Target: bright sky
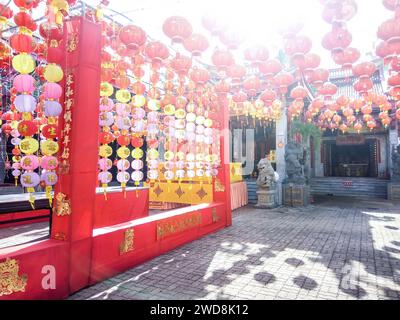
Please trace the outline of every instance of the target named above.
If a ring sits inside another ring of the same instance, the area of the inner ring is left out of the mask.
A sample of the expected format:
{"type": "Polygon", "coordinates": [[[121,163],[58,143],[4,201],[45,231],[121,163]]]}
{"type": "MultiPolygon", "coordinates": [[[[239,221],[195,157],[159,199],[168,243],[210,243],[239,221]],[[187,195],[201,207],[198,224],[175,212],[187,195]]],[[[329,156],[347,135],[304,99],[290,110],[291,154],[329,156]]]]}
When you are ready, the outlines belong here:
{"type": "MultiPolygon", "coordinates": [[[[322,58],[322,67],[335,67],[328,51],[321,47],[321,39],[330,29],[330,25],[321,18],[322,5],[320,0],[249,0],[241,1],[221,0],[110,0],[110,8],[123,13],[133,20],[135,24],[143,28],[151,37],[169,44],[170,40],[162,33],[162,25],[166,18],[173,15],[180,15],[186,17],[191,23],[195,32],[210,37],[210,33],[201,25],[201,18],[205,13],[210,12],[228,25],[232,31],[242,33],[247,37],[243,48],[256,43],[267,45],[272,56],[276,55],[277,50],[282,47],[282,41],[279,35],[278,30],[294,22],[301,22],[304,26],[300,33],[309,36],[313,42],[312,52],[319,54],[322,58]]],[[[353,36],[352,46],[358,48],[365,59],[367,53],[374,53],[374,46],[376,42],[376,32],[379,25],[394,14],[383,7],[381,0],[357,0],[358,10],[356,15],[348,24],[348,28],[353,36]]],[[[215,46],[224,47],[214,38],[206,55],[201,59],[209,64],[211,54],[215,46]]],[[[96,6],[101,0],[87,0],[86,3],[96,6]]],[[[236,58],[239,63],[242,58],[242,52],[236,52],[236,58]]],[[[126,19],[117,20],[128,23],[126,19]]],[[[106,10],[105,14],[112,14],[106,10]]],[[[4,4],[6,0],[0,0],[4,4]]]]}
{"type": "MultiPolygon", "coordinates": [[[[132,1],[120,0],[110,0],[110,7],[120,12],[124,12],[150,35],[155,38],[168,42],[162,31],[162,25],[165,19],[172,15],[180,15],[186,17],[192,24],[194,31],[209,36],[208,31],[201,26],[201,18],[204,13],[211,12],[220,19],[228,24],[233,31],[242,32],[246,37],[248,45],[258,43],[269,46],[272,56],[282,45],[278,30],[291,23],[298,21],[304,25],[301,33],[310,37],[313,41],[313,52],[318,53],[322,58],[322,67],[334,67],[335,65],[330,57],[330,53],[321,46],[322,37],[330,30],[330,25],[321,18],[322,7],[321,0],[248,0],[244,1],[218,0],[139,0],[132,1]]],[[[348,23],[348,27],[353,36],[352,46],[358,48],[364,57],[369,52],[374,52],[374,46],[377,38],[376,33],[378,26],[385,20],[389,18],[394,14],[383,7],[381,0],[357,0],[358,11],[355,17],[348,23]]],[[[90,3],[98,3],[98,0],[91,0],[90,3]]],[[[218,42],[213,42],[213,46],[218,45],[218,42]]],[[[241,54],[237,58],[242,59],[241,54]]],[[[203,59],[207,60],[208,56],[203,59]]]]}

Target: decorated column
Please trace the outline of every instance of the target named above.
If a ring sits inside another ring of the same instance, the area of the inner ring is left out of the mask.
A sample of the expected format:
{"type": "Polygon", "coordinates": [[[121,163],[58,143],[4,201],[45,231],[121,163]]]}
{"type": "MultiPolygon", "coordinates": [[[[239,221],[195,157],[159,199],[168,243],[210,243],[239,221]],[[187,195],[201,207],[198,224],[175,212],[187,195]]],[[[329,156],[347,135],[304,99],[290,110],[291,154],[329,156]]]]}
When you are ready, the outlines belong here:
{"type": "Polygon", "coordinates": [[[64,39],[66,46],[66,56],[63,64],[65,101],[59,127],[60,155],[60,178],[55,190],[55,199],[53,209],[53,219],[51,239],[70,242],[70,267],[69,279],[70,291],[74,292],[87,285],[89,281],[94,209],[97,181],[98,143],[99,93],[100,89],[100,50],[101,26],[81,18],[74,18],[64,24],[65,32],[64,39]]]}

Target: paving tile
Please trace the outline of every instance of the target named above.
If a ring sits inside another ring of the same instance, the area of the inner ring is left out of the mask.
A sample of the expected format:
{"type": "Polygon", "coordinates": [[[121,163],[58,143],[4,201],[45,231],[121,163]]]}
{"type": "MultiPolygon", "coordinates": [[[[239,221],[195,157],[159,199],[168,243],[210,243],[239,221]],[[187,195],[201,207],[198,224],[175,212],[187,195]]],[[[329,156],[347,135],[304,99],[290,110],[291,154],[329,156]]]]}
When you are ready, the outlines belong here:
{"type": "Polygon", "coordinates": [[[97,295],[102,300],[105,296],[109,299],[256,299],[264,300],[283,299],[319,300],[400,299],[400,257],[393,249],[400,249],[400,233],[385,227],[400,228],[400,214],[394,205],[387,201],[381,200],[379,212],[372,212],[368,201],[342,203],[314,204],[306,208],[279,208],[267,211],[246,207],[233,212],[233,226],[185,245],[94,286],[85,289],[73,295],[68,299],[88,299],[97,295]],[[114,286],[118,287],[117,291],[106,296],[105,292],[114,286]]]}

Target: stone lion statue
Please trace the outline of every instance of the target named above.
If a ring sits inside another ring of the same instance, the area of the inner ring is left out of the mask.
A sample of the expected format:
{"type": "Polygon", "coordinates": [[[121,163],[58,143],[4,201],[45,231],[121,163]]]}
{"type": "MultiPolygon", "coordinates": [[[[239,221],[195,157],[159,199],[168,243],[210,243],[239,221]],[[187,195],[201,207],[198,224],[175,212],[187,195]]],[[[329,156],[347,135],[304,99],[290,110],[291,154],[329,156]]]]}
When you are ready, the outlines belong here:
{"type": "Polygon", "coordinates": [[[259,172],[257,181],[256,183],[258,187],[263,188],[268,188],[272,189],[274,188],[278,178],[270,162],[267,158],[263,158],[265,159],[261,159],[257,166],[259,172]]]}

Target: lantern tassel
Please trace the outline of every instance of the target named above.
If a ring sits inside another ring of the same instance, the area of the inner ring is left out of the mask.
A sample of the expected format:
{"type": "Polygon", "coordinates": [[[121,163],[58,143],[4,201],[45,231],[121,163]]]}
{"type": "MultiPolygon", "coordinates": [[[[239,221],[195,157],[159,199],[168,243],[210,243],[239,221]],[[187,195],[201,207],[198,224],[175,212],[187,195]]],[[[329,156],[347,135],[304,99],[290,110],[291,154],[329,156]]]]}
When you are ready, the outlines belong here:
{"type": "Polygon", "coordinates": [[[34,188],[27,188],[27,190],[29,193],[29,201],[31,206],[34,211],[35,209],[34,202],[35,204],[35,198],[33,194],[35,192],[34,188]]]}
{"type": "Polygon", "coordinates": [[[52,187],[50,186],[46,186],[45,190],[47,199],[48,199],[50,207],[52,207],[52,194],[51,196],[52,187]]]}
{"type": "Polygon", "coordinates": [[[103,191],[105,200],[107,201],[108,200],[107,198],[107,194],[106,187],[107,189],[107,184],[102,184],[103,191]]]}

